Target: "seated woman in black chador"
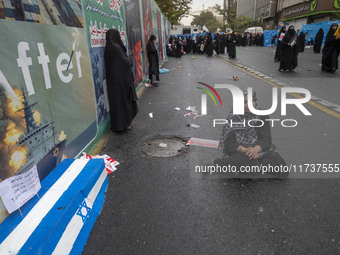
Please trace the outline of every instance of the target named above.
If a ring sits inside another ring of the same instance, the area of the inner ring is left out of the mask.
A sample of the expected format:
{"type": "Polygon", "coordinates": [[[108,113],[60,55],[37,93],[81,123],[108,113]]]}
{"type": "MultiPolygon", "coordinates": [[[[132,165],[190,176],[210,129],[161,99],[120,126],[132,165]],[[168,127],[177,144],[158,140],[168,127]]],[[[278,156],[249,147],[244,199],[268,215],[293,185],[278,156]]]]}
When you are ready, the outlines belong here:
{"type": "MultiPolygon", "coordinates": [[[[244,98],[245,115],[236,115],[231,112],[227,118],[227,123],[223,128],[222,134],[220,139],[219,148],[225,155],[223,159],[218,159],[214,160],[214,164],[218,164],[224,166],[235,166],[239,171],[242,166],[276,166],[285,166],[286,164],[283,158],[276,152],[274,152],[275,147],[272,143],[270,126],[269,122],[264,120],[270,118],[267,116],[256,116],[255,114],[251,113],[248,107],[248,99],[247,90],[243,90],[244,98]],[[262,120],[263,125],[261,126],[260,124],[249,120],[262,120]],[[250,121],[251,126],[248,125],[248,121],[250,121]],[[253,126],[259,126],[257,127],[251,127],[253,126]]],[[[253,94],[253,106],[257,108],[257,100],[255,92],[253,94]]],[[[281,177],[288,175],[281,172],[281,177]]]]}
{"type": "Polygon", "coordinates": [[[334,35],[338,27],[338,23],[333,23],[326,37],[325,44],[325,45],[323,49],[322,64],[322,71],[335,73],[334,72],[338,69],[338,60],[340,48],[340,37],[334,35]]]}

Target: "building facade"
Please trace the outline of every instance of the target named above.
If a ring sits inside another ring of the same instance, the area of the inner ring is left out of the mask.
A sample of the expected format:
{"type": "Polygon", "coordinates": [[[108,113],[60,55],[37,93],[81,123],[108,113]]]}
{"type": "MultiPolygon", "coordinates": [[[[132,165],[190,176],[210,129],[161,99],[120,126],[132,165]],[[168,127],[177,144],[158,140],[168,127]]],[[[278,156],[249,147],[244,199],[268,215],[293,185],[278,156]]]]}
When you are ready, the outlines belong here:
{"type": "Polygon", "coordinates": [[[303,24],[317,23],[325,21],[336,20],[340,19],[340,0],[279,0],[278,3],[278,10],[277,8],[278,17],[280,21],[294,25],[296,29],[301,29],[303,24]]]}
{"type": "Polygon", "coordinates": [[[267,25],[269,25],[277,23],[277,6],[278,0],[256,0],[252,1],[246,0],[238,0],[237,3],[237,14],[236,12],[237,17],[244,15],[253,19],[253,20],[262,21],[267,25]]]}
{"type": "Polygon", "coordinates": [[[279,22],[288,23],[294,25],[296,29],[301,29],[303,24],[317,23],[325,21],[336,20],[340,20],[340,0],[251,0],[253,1],[245,0],[237,0],[237,17],[244,15],[258,21],[263,21],[268,27],[276,25],[279,22]]]}

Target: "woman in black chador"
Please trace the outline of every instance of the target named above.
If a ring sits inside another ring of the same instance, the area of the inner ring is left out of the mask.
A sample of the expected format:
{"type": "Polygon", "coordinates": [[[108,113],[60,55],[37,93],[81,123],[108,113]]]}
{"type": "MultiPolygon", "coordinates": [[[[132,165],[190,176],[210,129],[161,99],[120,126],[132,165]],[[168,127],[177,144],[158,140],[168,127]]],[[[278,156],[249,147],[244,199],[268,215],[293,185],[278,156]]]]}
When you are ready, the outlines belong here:
{"type": "MultiPolygon", "coordinates": [[[[285,166],[286,164],[283,158],[275,151],[275,147],[272,143],[270,125],[268,121],[264,121],[270,117],[268,116],[257,116],[250,111],[248,105],[248,91],[243,89],[244,101],[244,115],[236,115],[231,111],[227,118],[227,122],[223,128],[219,144],[219,150],[224,153],[224,157],[221,159],[215,159],[213,163],[222,166],[235,166],[239,171],[242,166],[267,166],[269,165],[273,167],[278,166],[285,166]]],[[[252,99],[252,104],[255,109],[259,109],[257,106],[257,100],[255,92],[253,92],[252,99]]],[[[281,172],[281,173],[281,177],[289,175],[281,172]]]]}
{"type": "Polygon", "coordinates": [[[320,53],[321,51],[321,47],[324,35],[324,32],[322,28],[321,27],[316,35],[314,43],[313,50],[316,53],[320,53]]]}
{"type": "Polygon", "coordinates": [[[127,51],[121,39],[119,31],[115,29],[108,29],[106,36],[106,43],[104,56],[105,61],[107,88],[110,109],[111,123],[111,129],[118,132],[121,131],[131,130],[132,128],[131,124],[138,111],[137,102],[138,99],[136,93],[133,74],[131,68],[130,62],[126,54],[127,51]]]}
{"type": "Polygon", "coordinates": [[[291,25],[289,28],[282,41],[282,51],[281,55],[279,71],[281,71],[285,70],[291,72],[297,67],[298,63],[297,57],[298,53],[297,48],[297,34],[294,28],[295,27],[291,25]]]}
{"type": "Polygon", "coordinates": [[[182,50],[181,38],[180,40],[180,38],[176,38],[175,41],[175,58],[181,58],[182,54],[181,50],[182,50]]]}
{"type": "Polygon", "coordinates": [[[305,32],[304,34],[302,30],[300,34],[298,37],[297,43],[298,51],[299,52],[304,52],[305,46],[306,36],[305,32]]]}
{"type": "Polygon", "coordinates": [[[275,62],[279,62],[281,58],[281,54],[283,45],[282,46],[282,41],[284,37],[286,32],[286,28],[284,27],[282,27],[280,31],[278,36],[278,40],[277,44],[276,51],[274,59],[275,62]]]}
{"type": "Polygon", "coordinates": [[[323,47],[322,66],[322,71],[331,72],[335,72],[338,68],[338,60],[340,48],[340,40],[338,35],[337,37],[334,35],[338,27],[338,23],[333,23],[326,37],[325,44],[324,49],[323,47]]]}
{"type": "Polygon", "coordinates": [[[229,58],[233,59],[236,58],[236,39],[237,39],[235,34],[234,31],[230,34],[229,49],[229,58]]]}
{"type": "Polygon", "coordinates": [[[220,53],[220,34],[218,33],[216,33],[214,37],[215,45],[214,44],[215,48],[214,46],[217,55],[221,54],[220,53]]]}
{"type": "Polygon", "coordinates": [[[213,45],[212,36],[209,32],[207,35],[206,44],[206,50],[207,56],[210,56],[208,57],[212,56],[213,52],[213,45]]]}
{"type": "Polygon", "coordinates": [[[223,54],[225,53],[226,39],[224,32],[223,34],[220,38],[220,53],[223,54]]]}
{"type": "Polygon", "coordinates": [[[156,87],[158,86],[159,76],[159,59],[157,50],[155,46],[156,44],[157,38],[156,36],[152,34],[149,39],[147,43],[147,48],[146,46],[147,51],[149,66],[149,79],[152,85],[156,87]]]}

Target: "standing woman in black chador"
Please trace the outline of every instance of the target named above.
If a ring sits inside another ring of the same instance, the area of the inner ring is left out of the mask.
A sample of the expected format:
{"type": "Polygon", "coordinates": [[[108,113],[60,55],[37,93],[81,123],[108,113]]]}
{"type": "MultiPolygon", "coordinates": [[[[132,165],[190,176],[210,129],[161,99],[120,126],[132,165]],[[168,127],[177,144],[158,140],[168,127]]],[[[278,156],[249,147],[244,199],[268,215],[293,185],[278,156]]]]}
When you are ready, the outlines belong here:
{"type": "Polygon", "coordinates": [[[218,33],[216,33],[214,37],[215,45],[214,44],[215,48],[214,46],[217,55],[221,54],[220,53],[220,34],[218,33]]]}
{"type": "Polygon", "coordinates": [[[119,31],[115,29],[108,29],[106,36],[106,43],[104,55],[105,59],[106,76],[108,96],[110,109],[111,125],[111,129],[116,132],[130,130],[132,129],[131,123],[138,111],[137,102],[138,98],[137,97],[134,83],[134,79],[129,59],[126,54],[127,51],[121,39],[119,31]]]}
{"type": "Polygon", "coordinates": [[[294,26],[290,25],[292,26],[289,26],[288,30],[284,37],[282,41],[282,50],[280,64],[279,71],[283,71],[285,70],[291,72],[297,67],[298,63],[297,57],[298,53],[297,48],[297,34],[294,28],[294,26]]]}
{"type": "Polygon", "coordinates": [[[223,54],[225,53],[226,39],[224,32],[223,34],[220,38],[220,53],[223,54]]]}
{"type": "Polygon", "coordinates": [[[314,43],[313,50],[315,53],[319,53],[321,52],[321,48],[324,35],[324,32],[322,28],[321,27],[316,35],[314,43]]]}
{"type": "Polygon", "coordinates": [[[298,37],[298,41],[297,45],[298,49],[298,52],[304,52],[305,47],[305,43],[306,39],[304,38],[306,38],[306,34],[301,31],[300,35],[298,37]]]}
{"type": "Polygon", "coordinates": [[[149,79],[152,85],[156,87],[158,86],[159,76],[159,60],[158,53],[156,47],[157,38],[156,36],[152,34],[149,39],[147,43],[147,51],[149,66],[149,79]]]}
{"type": "Polygon", "coordinates": [[[180,38],[176,38],[175,41],[175,57],[177,58],[181,58],[182,54],[181,51],[181,47],[182,47],[180,38]]]}
{"type": "Polygon", "coordinates": [[[279,62],[281,58],[281,54],[283,45],[282,46],[282,41],[284,37],[286,32],[286,28],[284,27],[282,27],[280,31],[278,36],[278,40],[277,44],[276,51],[274,59],[275,62],[279,62]]]}
{"type": "Polygon", "coordinates": [[[207,56],[210,56],[208,57],[212,56],[213,52],[213,46],[212,35],[209,33],[208,32],[206,43],[206,50],[207,56]]]}
{"type": "Polygon", "coordinates": [[[229,58],[233,59],[236,58],[236,39],[237,39],[235,34],[234,31],[230,34],[229,43],[229,58]]]}
{"type": "Polygon", "coordinates": [[[338,23],[333,23],[326,37],[325,44],[324,49],[323,47],[322,66],[322,71],[335,73],[334,72],[338,69],[338,60],[340,48],[340,41],[339,36],[335,36],[335,33],[338,27],[338,23]]]}

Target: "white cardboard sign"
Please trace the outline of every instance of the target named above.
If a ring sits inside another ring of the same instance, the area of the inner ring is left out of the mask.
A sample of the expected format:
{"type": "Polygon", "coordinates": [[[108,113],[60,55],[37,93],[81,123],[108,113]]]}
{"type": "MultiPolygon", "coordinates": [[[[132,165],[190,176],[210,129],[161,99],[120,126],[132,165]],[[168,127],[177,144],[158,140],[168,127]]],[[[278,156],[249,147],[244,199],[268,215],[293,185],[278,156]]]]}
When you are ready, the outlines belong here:
{"type": "Polygon", "coordinates": [[[22,174],[10,177],[6,179],[0,183],[0,195],[3,202],[8,212],[11,213],[19,208],[23,205],[30,199],[37,194],[41,187],[39,176],[37,170],[36,164],[32,169],[22,174]]]}

